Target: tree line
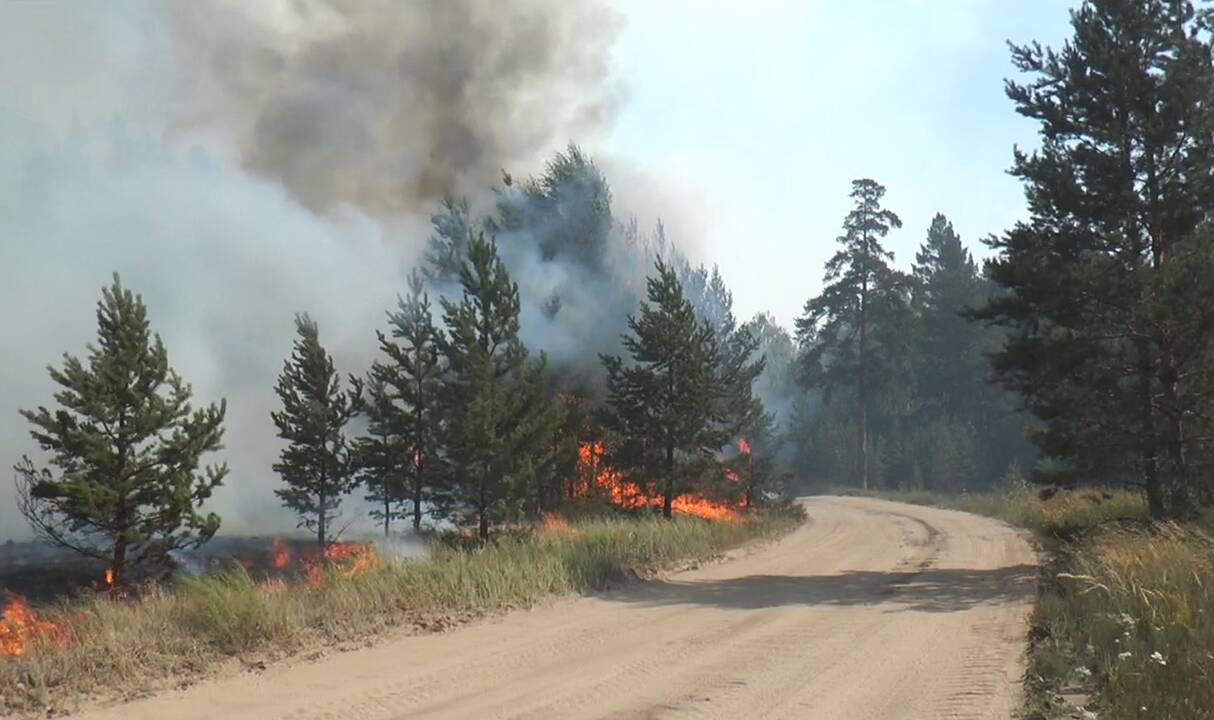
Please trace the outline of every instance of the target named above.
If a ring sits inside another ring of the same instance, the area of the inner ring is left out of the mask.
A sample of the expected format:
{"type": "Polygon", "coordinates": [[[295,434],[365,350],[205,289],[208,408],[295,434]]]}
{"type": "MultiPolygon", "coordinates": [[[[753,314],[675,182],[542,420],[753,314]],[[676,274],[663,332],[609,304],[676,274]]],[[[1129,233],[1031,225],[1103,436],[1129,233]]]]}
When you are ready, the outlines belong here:
{"type": "MultiPolygon", "coordinates": [[[[1025,439],[1026,418],[1017,411],[1017,397],[991,384],[987,356],[1003,343],[1004,331],[968,321],[963,313],[985,302],[995,288],[990,276],[979,267],[944,214],[934,216],[910,272],[898,270],[883,242],[890,231],[903,227],[898,215],[883,205],[886,188],[872,179],[858,179],[852,183],[853,210],[845,218],[837,252],[826,262],[822,292],[808,300],[796,324],[796,351],[783,351],[786,380],[804,389],[792,411],[788,436],[795,448],[793,461],[805,476],[822,485],[852,485],[864,488],[928,489],[946,492],[985,489],[1018,480],[1035,465],[1037,454],[1025,439]]],[[[793,341],[775,336],[772,345],[792,349],[793,341]]]]}
{"type": "Polygon", "coordinates": [[[1071,13],[1072,35],[1059,50],[1035,44],[1011,45],[1012,64],[1029,79],[1005,83],[1016,112],[1039,123],[1040,149],[1015,152],[1011,172],[1024,183],[1029,217],[985,242],[995,254],[979,270],[943,216],[936,216],[909,275],[893,269],[881,241],[901,221],[881,204],[885,188],[870,179],[853,183],[854,208],[845,222],[840,251],[827,263],[824,291],[808,302],[797,324],[798,355],[786,361],[812,395],[797,410],[790,437],[797,438],[803,472],[863,484],[920,486],[954,490],[1031,470],[1031,478],[1050,485],[1113,484],[1141,488],[1154,517],[1186,517],[1214,500],[1209,468],[1214,452],[1214,343],[1214,228],[1214,51],[1211,8],[1180,0],[1102,0],[1085,2],[1071,13]]]}
{"type": "MultiPolygon", "coordinates": [[[[322,343],[318,324],[305,313],[295,317],[297,337],[274,387],[282,407],[270,415],[284,446],[273,468],[283,481],[275,493],[324,548],[341,533],[335,526],[343,501],[361,486],[386,534],[403,519],[419,530],[425,516],[474,530],[483,541],[498,524],[535,518],[572,500],[565,480],[576,468],[578,428],[583,421],[549,382],[545,353],[534,356],[520,339],[520,294],[491,237],[470,229],[458,273],[461,295],[439,298],[438,322],[422,275],[415,271],[377,338],[381,355],[364,375],[341,375],[322,343]],[[365,418],[365,432],[354,433],[352,420],[365,418]]],[[[49,467],[39,467],[27,456],[16,466],[21,509],[40,537],[108,562],[116,582],[123,582],[132,566],[163,562],[170,551],[204,543],[219,529],[220,517],[200,510],[229,472],[226,465],[202,466],[202,456],[221,449],[226,403],[191,409],[192,389],[170,368],[164,343],[151,331],[144,302],[115,276],[98,305],[98,335],[85,360],[66,354],[62,369],[50,368],[59,407],[20,411],[33,426],[32,436],[49,456],[49,467]]],[[[627,356],[602,356],[610,397],[593,415],[616,470],[644,493],[662,497],[661,513],[670,518],[674,498],[691,490],[729,502],[762,503],[771,473],[763,465],[747,474],[745,484],[726,481],[719,449],[766,417],[751,385],[763,367],[752,338],[741,328],[721,336],[694,311],[673,268],[658,258],[637,312],[630,317],[623,341],[627,356]]]]}

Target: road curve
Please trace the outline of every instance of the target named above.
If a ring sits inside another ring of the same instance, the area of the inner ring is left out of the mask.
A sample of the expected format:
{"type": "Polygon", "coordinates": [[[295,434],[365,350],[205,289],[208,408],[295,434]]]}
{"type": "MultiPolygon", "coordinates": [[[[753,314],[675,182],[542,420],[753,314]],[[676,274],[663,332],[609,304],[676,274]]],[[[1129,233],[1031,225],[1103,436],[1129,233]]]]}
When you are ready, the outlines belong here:
{"type": "Polygon", "coordinates": [[[963,513],[863,498],[817,497],[805,501],[811,522],[777,543],[659,581],[638,583],[593,597],[565,600],[530,611],[520,611],[444,634],[402,637],[375,647],[201,684],[193,688],[85,714],[94,720],[226,719],[231,720],[402,720],[406,718],[803,718],[818,719],[1011,718],[1017,706],[1028,614],[1032,603],[1035,555],[1022,534],[999,522],[963,513]]]}

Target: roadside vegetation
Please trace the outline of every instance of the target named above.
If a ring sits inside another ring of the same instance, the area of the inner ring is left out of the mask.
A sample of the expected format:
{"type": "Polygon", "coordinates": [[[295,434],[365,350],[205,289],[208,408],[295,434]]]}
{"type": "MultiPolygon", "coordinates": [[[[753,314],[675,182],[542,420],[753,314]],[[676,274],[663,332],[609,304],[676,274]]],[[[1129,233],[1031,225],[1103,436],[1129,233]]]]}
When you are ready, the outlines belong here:
{"type": "Polygon", "coordinates": [[[195,578],[182,576],[174,585],[148,585],[136,599],[122,600],[106,592],[64,603],[37,614],[44,630],[30,633],[20,655],[0,661],[0,713],[69,711],[89,698],[124,698],[198,679],[225,659],[236,658],[250,668],[272,658],[369,640],[390,628],[410,627],[419,632],[437,631],[488,613],[531,605],[556,596],[594,591],[637,574],[642,575],[709,558],[748,542],[776,537],[802,522],[802,510],[791,503],[727,522],[688,517],[609,518],[570,523],[554,521],[538,528],[507,531],[485,545],[435,542],[429,559],[396,561],[378,557],[361,572],[352,575],[336,565],[329,567],[320,582],[289,582],[279,578],[255,578],[241,566],[195,578]]]}

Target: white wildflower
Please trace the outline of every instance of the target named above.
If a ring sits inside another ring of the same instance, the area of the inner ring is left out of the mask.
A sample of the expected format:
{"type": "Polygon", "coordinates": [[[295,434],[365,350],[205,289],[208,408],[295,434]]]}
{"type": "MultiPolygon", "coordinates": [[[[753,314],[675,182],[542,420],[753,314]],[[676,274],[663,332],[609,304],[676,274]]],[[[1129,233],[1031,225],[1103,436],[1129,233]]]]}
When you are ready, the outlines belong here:
{"type": "Polygon", "coordinates": [[[1157,663],[1162,666],[1166,666],[1167,662],[1163,655],[1158,651],[1154,651],[1150,656],[1151,659],[1157,663]]]}

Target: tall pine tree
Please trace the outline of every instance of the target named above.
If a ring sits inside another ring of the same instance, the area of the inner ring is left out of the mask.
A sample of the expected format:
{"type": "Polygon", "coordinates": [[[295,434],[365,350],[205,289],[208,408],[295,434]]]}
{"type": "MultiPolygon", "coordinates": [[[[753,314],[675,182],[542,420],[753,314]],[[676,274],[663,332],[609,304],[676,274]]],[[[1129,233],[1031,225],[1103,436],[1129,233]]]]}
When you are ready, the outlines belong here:
{"type": "Polygon", "coordinates": [[[273,469],[281,475],[286,487],[275,491],[284,504],[300,516],[300,526],[315,531],[322,550],[335,539],[330,530],[332,521],[337,517],[341,501],[356,485],[357,457],[345,433],[346,424],[362,410],[362,380],[350,376],[348,390],[343,390],[332,359],[320,343],[318,325],[306,314],[299,314],[295,321],[298,337],[275,387],[284,409],[270,414],[280,437],[288,442],[273,469]]]}
{"type": "Polygon", "coordinates": [[[424,504],[432,499],[443,472],[442,458],[438,451],[441,426],[440,399],[442,369],[438,330],[434,324],[430,301],[421,276],[415,272],[410,276],[408,297],[398,299],[397,311],[389,312],[390,337],[381,332],[377,333],[381,350],[387,359],[373,364],[371,375],[383,389],[383,397],[372,401],[368,408],[373,434],[362,443],[371,460],[382,460],[370,464],[365,471],[369,486],[375,488],[373,501],[384,504],[384,513],[389,514],[389,496],[409,503],[413,529],[420,530],[424,504]]]}
{"type": "Polygon", "coordinates": [[[214,535],[221,521],[213,512],[203,516],[198,508],[221,483],[228,471],[226,464],[199,468],[201,456],[221,448],[225,402],[195,410],[190,405],[192,390],[169,366],[166,350],[159,336],[151,333],[143,299],[124,287],[115,273],[112,286],[105,288],[97,309],[98,345],[88,347],[87,363],[65,353],[63,369],[49,368],[51,378],[62,388],[54,396],[60,407],[20,411],[34,427],[30,434],[51,457],[50,464],[60,472],[37,468],[27,456],[16,467],[20,508],[39,537],[110,564],[110,582],[120,584],[127,580],[130,567],[164,560],[170,550],[201,545],[214,535]]]}
{"type": "Polygon", "coordinates": [[[621,438],[615,464],[624,469],[643,487],[656,478],[656,489],[663,499],[663,516],[671,518],[674,499],[689,488],[690,480],[705,466],[704,448],[720,448],[729,438],[716,421],[720,406],[718,382],[718,346],[709,324],[698,321],[692,303],[686,299],[676,271],[659,259],[655,264],[656,273],[647,280],[648,302],[642,302],[638,313],[629,317],[630,334],[623,335],[623,345],[632,358],[628,365],[618,356],[602,357],[607,372],[610,409],[608,425],[621,438]]]}
{"type": "Polygon", "coordinates": [[[493,524],[518,517],[534,507],[542,475],[552,472],[553,454],[551,443],[563,412],[559,403],[547,396],[546,359],[531,360],[519,336],[519,294],[492,242],[479,233],[468,239],[468,258],[459,272],[464,295],[459,302],[442,300],[446,332],[439,344],[447,365],[443,388],[443,444],[452,472],[450,494],[445,503],[448,517],[456,522],[475,521],[479,538],[486,539],[493,524]]]}
{"type": "MultiPolygon", "coordinates": [[[[1031,154],[1017,152],[1013,172],[1024,181],[1032,217],[990,243],[1000,253],[990,264],[990,275],[1005,290],[978,314],[1010,329],[1007,344],[994,358],[994,368],[1005,385],[1021,393],[1040,422],[1033,439],[1058,470],[1044,478],[1067,483],[1082,479],[1139,482],[1145,487],[1153,516],[1187,510],[1191,470],[1186,455],[1193,440],[1185,430],[1186,400],[1197,390],[1186,386],[1187,369],[1177,366],[1176,333],[1158,315],[1158,277],[1214,206],[1211,94],[1214,83],[1209,35],[1188,1],[1142,0],[1135,2],[1086,2],[1071,14],[1074,37],[1058,52],[1035,44],[1013,48],[1014,65],[1034,77],[1026,84],[1008,82],[1007,92],[1021,114],[1041,122],[1041,149],[1031,154]]],[[[1191,297],[1189,303],[1209,303],[1207,298],[1191,297]]]]}
{"type": "Polygon", "coordinates": [[[851,195],[856,205],[844,221],[844,234],[837,239],[842,248],[826,263],[825,286],[820,295],[806,302],[803,315],[797,320],[798,337],[804,348],[803,361],[804,377],[810,386],[841,384],[855,389],[856,463],[857,484],[866,489],[869,483],[869,414],[877,381],[887,386],[906,380],[907,339],[904,334],[909,326],[908,279],[888,265],[893,257],[880,243],[890,230],[903,225],[897,215],[880,205],[886,188],[871,179],[853,180],[851,195]]]}

